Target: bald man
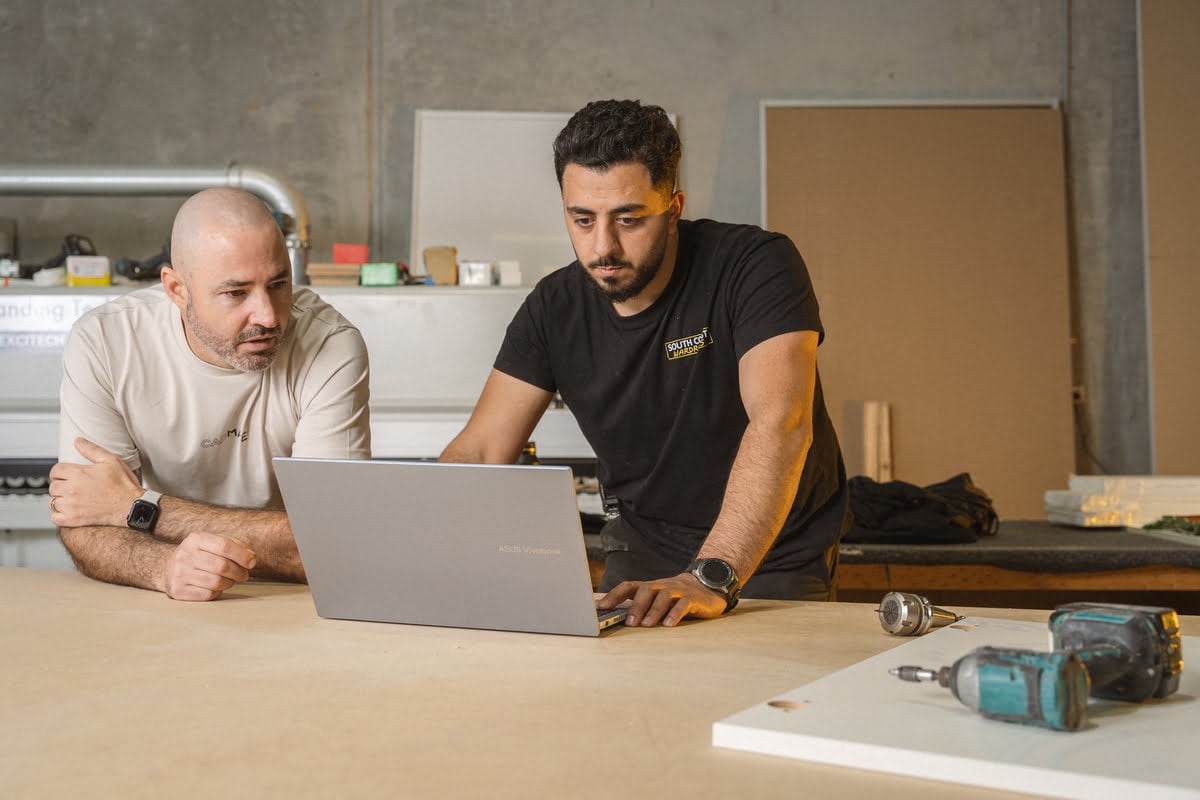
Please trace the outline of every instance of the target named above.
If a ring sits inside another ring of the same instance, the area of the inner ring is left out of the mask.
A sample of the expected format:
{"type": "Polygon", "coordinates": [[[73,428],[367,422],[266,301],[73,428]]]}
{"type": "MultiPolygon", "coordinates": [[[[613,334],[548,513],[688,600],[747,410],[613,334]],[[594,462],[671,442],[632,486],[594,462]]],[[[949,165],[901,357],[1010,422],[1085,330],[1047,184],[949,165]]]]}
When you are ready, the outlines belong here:
{"type": "Polygon", "coordinates": [[[172,264],[162,270],[162,285],[133,291],[82,316],[72,329],[64,352],[58,463],[51,471],[50,516],[79,571],[95,579],[160,591],[180,600],[210,600],[252,576],[301,582],[305,578],[272,468],[272,456],[366,459],[370,457],[368,352],[359,331],[310,290],[293,287],[287,248],[275,219],[260,199],[240,190],[216,187],[190,197],[177,212],[171,239],[172,264]]]}

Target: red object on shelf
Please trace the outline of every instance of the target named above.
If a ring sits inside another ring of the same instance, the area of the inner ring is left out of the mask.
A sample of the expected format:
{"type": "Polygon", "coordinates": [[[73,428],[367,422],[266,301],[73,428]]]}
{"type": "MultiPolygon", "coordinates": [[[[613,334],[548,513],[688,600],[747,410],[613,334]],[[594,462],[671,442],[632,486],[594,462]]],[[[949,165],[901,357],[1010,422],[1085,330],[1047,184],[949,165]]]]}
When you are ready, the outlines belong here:
{"type": "Polygon", "coordinates": [[[333,262],[341,264],[360,264],[367,263],[369,259],[369,246],[365,244],[335,243],[333,246],[333,262]]]}

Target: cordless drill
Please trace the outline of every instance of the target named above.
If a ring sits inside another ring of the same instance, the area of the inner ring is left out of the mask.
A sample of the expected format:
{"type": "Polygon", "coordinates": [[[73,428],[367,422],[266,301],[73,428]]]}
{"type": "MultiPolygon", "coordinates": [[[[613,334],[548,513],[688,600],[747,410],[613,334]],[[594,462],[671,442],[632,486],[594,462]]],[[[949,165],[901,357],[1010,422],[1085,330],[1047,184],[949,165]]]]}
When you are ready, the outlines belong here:
{"type": "Polygon", "coordinates": [[[1089,687],[1088,672],[1079,656],[1072,652],[1060,651],[1046,653],[1012,648],[980,647],[955,661],[953,665],[934,670],[913,666],[904,666],[888,670],[891,674],[907,681],[937,681],[942,687],[948,687],[963,704],[987,718],[1034,725],[1060,730],[1075,730],[1084,725],[1089,687]]]}
{"type": "Polygon", "coordinates": [[[907,665],[889,672],[906,681],[935,680],[951,689],[959,700],[986,717],[1074,731],[1085,723],[1087,696],[1136,702],[1168,696],[1178,690],[1183,666],[1180,630],[1177,613],[1169,608],[1097,603],[1073,603],[1057,607],[1049,621],[1053,649],[1052,653],[983,647],[936,671],[907,665]]]}

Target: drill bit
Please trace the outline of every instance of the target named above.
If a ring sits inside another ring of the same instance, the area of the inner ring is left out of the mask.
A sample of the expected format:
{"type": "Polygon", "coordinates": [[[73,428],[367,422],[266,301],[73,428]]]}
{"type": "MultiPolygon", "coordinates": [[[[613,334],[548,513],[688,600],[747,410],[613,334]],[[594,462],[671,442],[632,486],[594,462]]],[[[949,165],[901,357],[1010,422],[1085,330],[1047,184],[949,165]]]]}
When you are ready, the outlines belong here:
{"type": "Polygon", "coordinates": [[[934,670],[917,666],[907,665],[889,669],[889,674],[909,682],[936,681],[946,686],[948,668],[944,667],[938,670],[934,670]]]}

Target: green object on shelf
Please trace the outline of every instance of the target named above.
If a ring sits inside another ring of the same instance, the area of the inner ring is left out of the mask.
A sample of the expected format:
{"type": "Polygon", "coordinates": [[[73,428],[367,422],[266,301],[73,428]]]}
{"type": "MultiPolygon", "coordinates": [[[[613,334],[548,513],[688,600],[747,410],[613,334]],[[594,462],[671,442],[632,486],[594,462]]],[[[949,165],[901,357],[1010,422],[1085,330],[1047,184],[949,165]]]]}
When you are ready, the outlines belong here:
{"type": "Polygon", "coordinates": [[[1195,535],[1200,535],[1200,521],[1194,521],[1180,517],[1172,516],[1165,516],[1152,523],[1143,526],[1144,529],[1170,530],[1195,535]]]}
{"type": "Polygon", "coordinates": [[[363,263],[360,269],[360,283],[364,286],[395,286],[398,282],[398,269],[396,263],[363,263]]]}

